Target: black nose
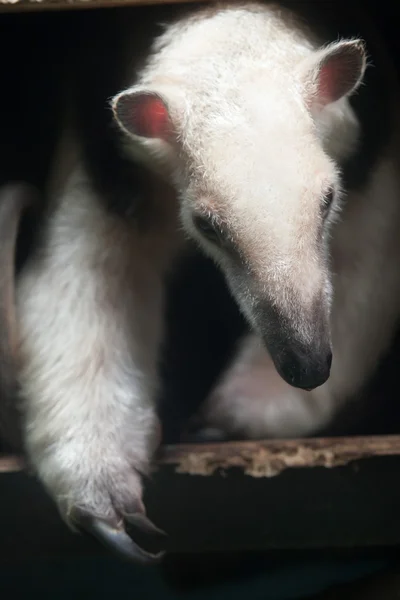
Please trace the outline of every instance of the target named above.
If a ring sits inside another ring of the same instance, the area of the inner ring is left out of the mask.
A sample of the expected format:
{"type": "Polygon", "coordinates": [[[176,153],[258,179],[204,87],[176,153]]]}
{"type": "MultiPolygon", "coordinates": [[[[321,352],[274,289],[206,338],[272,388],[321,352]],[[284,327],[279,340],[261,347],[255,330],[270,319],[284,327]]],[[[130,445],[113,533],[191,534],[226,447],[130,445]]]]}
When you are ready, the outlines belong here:
{"type": "Polygon", "coordinates": [[[332,363],[332,352],[328,350],[324,352],[317,352],[316,354],[288,351],[275,363],[278,371],[282,378],[288,383],[294,387],[310,391],[324,384],[329,377],[332,363]]]}

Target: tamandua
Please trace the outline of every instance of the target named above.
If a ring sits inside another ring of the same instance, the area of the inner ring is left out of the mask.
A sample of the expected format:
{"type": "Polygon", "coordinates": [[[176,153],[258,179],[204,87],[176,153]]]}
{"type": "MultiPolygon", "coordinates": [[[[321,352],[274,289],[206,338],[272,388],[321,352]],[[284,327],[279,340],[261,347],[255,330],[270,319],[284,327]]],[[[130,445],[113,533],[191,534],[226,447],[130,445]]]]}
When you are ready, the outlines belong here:
{"type": "Polygon", "coordinates": [[[165,277],[190,236],[220,266],[232,293],[254,332],[246,341],[237,364],[217,388],[206,416],[214,429],[241,430],[249,435],[306,435],[328,422],[341,402],[359,390],[390,341],[399,313],[400,277],[399,195],[397,88],[386,94],[392,83],[379,68],[366,66],[372,51],[368,43],[335,26],[338,14],[347,23],[337,3],[234,3],[166,9],[160,29],[158,9],[136,12],[131,22],[122,16],[120,34],[127,32],[126,60],[111,106],[124,164],[141,165],[148,176],[145,198],[133,219],[124,218],[110,210],[85,157],[85,145],[77,130],[67,129],[49,191],[50,203],[37,252],[29,260],[18,282],[17,305],[19,324],[19,381],[25,421],[25,443],[31,462],[70,526],[86,528],[131,558],[145,562],[159,558],[140,549],[124,528],[132,523],[150,533],[157,529],[147,520],[142,500],[142,477],[148,472],[159,437],[156,414],[157,364],[162,337],[165,277]],[[239,371],[252,372],[248,392],[234,379],[239,371]],[[364,123],[354,107],[358,104],[376,116],[364,123]]]}

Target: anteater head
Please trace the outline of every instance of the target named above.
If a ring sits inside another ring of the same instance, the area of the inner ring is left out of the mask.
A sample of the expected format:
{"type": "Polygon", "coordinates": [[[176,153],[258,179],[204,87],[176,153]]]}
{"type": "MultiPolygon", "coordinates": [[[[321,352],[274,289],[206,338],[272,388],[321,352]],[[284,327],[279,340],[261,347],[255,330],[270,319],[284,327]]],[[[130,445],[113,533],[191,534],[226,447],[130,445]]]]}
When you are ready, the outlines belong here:
{"type": "MultiPolygon", "coordinates": [[[[216,50],[214,59],[211,50],[203,60],[198,56],[191,69],[173,72],[168,78],[168,61],[163,77],[150,77],[116,96],[111,102],[116,120],[135,148],[158,167],[166,168],[177,190],[183,227],[220,266],[236,300],[252,326],[262,336],[280,375],[293,386],[310,390],[322,384],[329,378],[332,358],[330,320],[332,285],[329,261],[329,234],[340,204],[341,188],[338,161],[354,150],[359,126],[347,99],[361,83],[366,65],[364,46],[360,40],[343,40],[324,46],[284,54],[285,48],[270,42],[264,63],[246,55],[248,39],[240,36],[229,58],[223,61],[216,50]]],[[[212,30],[209,45],[214,44],[218,32],[212,30]]],[[[262,56],[263,51],[259,44],[257,52],[262,56]]]]}

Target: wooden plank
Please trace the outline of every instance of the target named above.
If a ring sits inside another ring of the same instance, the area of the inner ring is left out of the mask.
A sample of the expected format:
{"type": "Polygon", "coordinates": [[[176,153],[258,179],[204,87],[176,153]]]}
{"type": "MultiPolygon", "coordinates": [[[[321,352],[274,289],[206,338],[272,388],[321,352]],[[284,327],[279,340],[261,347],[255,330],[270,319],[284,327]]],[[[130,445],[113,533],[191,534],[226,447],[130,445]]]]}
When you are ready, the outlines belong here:
{"type": "Polygon", "coordinates": [[[328,468],[345,465],[355,460],[360,460],[373,456],[379,456],[400,455],[400,435],[391,436],[375,436],[350,438],[320,438],[296,440],[244,442],[231,442],[220,444],[184,444],[173,446],[167,446],[161,449],[159,465],[174,465],[176,472],[197,475],[211,475],[220,469],[224,470],[228,468],[238,467],[247,475],[255,477],[270,477],[276,475],[289,468],[310,467],[322,466],[328,468]]]}
{"type": "MultiPolygon", "coordinates": [[[[249,550],[264,551],[394,547],[400,544],[400,521],[397,514],[400,501],[400,436],[387,437],[273,442],[253,442],[221,444],[202,446],[173,446],[162,449],[155,473],[147,485],[145,501],[150,517],[169,534],[168,548],[170,552],[239,552],[249,550]]],[[[2,549],[8,560],[19,560],[25,557],[73,554],[98,554],[104,551],[85,538],[71,533],[61,521],[53,504],[36,480],[22,471],[22,462],[16,457],[7,457],[0,461],[0,481],[2,549]]]]}
{"type": "Polygon", "coordinates": [[[21,471],[25,468],[24,462],[22,458],[17,456],[6,456],[0,459],[0,474],[5,473],[16,472],[21,471]]]}
{"type": "MultiPolygon", "coordinates": [[[[13,12],[29,12],[80,9],[109,8],[127,6],[137,6],[167,4],[181,4],[195,1],[193,0],[103,0],[0,0],[0,13],[13,12]]],[[[206,2],[210,0],[196,0],[196,2],[206,2]]]]}
{"type": "MultiPolygon", "coordinates": [[[[245,474],[254,477],[272,477],[289,468],[314,467],[333,468],[375,456],[400,456],[400,435],[382,436],[318,438],[291,440],[248,441],[204,444],[184,444],[163,446],[160,450],[155,470],[171,464],[177,474],[203,475],[212,475],[219,470],[224,470],[235,467],[241,469],[245,474]]],[[[20,471],[24,468],[23,458],[16,456],[2,456],[0,460],[0,473],[20,471]]]]}

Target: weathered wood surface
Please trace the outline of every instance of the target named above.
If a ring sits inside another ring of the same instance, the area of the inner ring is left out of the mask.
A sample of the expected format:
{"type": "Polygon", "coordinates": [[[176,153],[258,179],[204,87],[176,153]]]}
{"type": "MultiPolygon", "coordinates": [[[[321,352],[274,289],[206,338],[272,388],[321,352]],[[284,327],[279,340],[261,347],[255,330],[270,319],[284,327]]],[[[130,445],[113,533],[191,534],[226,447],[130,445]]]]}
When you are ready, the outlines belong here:
{"type": "MultiPolygon", "coordinates": [[[[163,4],[185,3],[192,0],[100,0],[0,0],[0,12],[35,11],[65,10],[72,9],[105,8],[124,6],[156,5],[163,4]]],[[[198,2],[205,2],[209,0],[195,0],[198,2]]]]}
{"type": "MultiPolygon", "coordinates": [[[[201,445],[181,445],[162,448],[155,472],[147,485],[146,503],[150,517],[169,534],[168,549],[173,552],[196,552],[225,551],[368,548],[392,547],[400,544],[400,521],[398,517],[400,502],[400,436],[324,439],[276,442],[253,442],[201,445]]],[[[35,479],[24,472],[22,461],[17,457],[4,457],[0,462],[0,481],[2,550],[9,561],[36,555],[99,553],[103,551],[83,537],[72,534],[61,521],[54,506],[35,479]]]]}
{"type": "MultiPolygon", "coordinates": [[[[400,456],[400,435],[384,436],[321,438],[294,440],[264,441],[252,441],[200,444],[183,444],[164,446],[160,449],[156,471],[168,466],[173,466],[176,474],[182,474],[202,476],[211,476],[220,470],[225,471],[231,468],[238,468],[246,475],[258,478],[276,476],[288,468],[320,467],[331,468],[346,465],[350,463],[372,457],[400,456]]],[[[20,471],[24,469],[24,460],[18,456],[0,456],[0,473],[20,471]]]]}

